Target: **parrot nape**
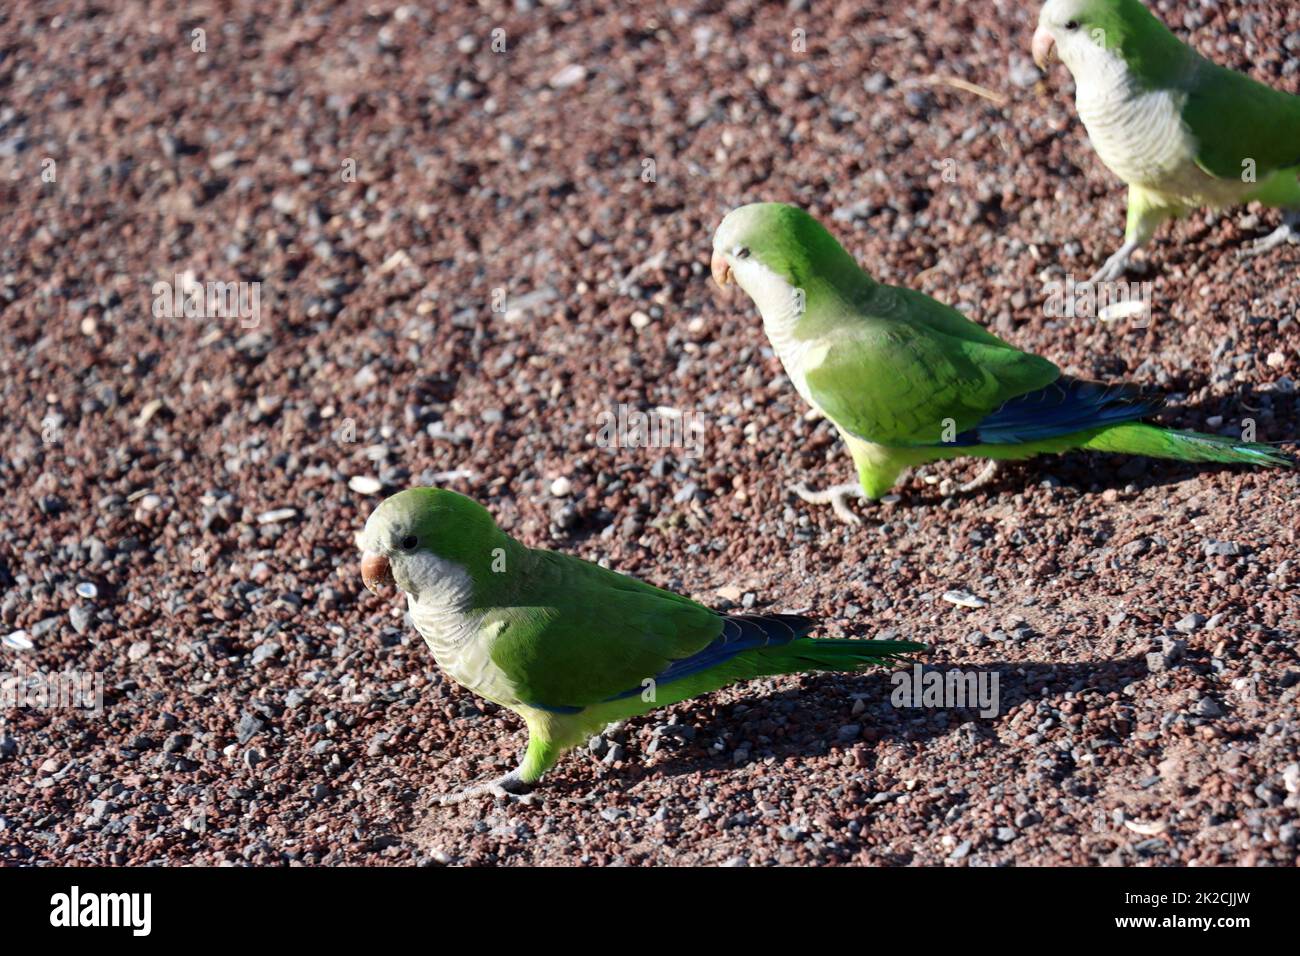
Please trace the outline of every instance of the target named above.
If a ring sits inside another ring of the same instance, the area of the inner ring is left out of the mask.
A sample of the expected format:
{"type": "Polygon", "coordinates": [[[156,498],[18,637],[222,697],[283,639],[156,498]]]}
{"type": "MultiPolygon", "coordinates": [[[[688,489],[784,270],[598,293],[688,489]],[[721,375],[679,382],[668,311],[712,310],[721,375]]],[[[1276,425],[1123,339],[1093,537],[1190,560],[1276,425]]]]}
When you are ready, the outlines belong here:
{"type": "Polygon", "coordinates": [[[1138,421],[1158,410],[1160,401],[1143,396],[1135,386],[1105,384],[1066,377],[1048,360],[1018,350],[949,307],[917,291],[875,282],[816,219],[796,206],[760,202],[735,209],[725,217],[714,235],[711,272],[720,286],[735,281],[757,305],[766,334],[800,396],[833,423],[851,451],[860,482],[811,493],[801,483],[792,489],[808,503],[831,503],[841,521],[859,523],[844,501],[850,495],[878,500],[888,492],[904,469],[933,461],[967,456],[992,459],[984,474],[961,490],[970,490],[989,478],[997,461],[1081,449],[1132,454],[1187,461],[1289,466],[1289,458],[1270,446],[1211,435],[1170,430],[1138,421]]]}
{"type": "Polygon", "coordinates": [[[1076,109],[1102,162],[1129,186],[1126,239],[1090,281],[1117,280],[1127,269],[1132,253],[1151,238],[1161,223],[1201,207],[1221,208],[1255,201],[1284,210],[1284,224],[1247,254],[1266,252],[1300,236],[1300,97],[1279,91],[1207,60],[1183,43],[1138,0],[1050,0],[1043,6],[1032,42],[1033,60],[1045,71],[1054,47],[1076,82],[1076,109]]]}
{"type": "Polygon", "coordinates": [[[526,791],[567,751],[612,723],[755,677],[815,671],[854,671],[926,648],[915,642],[808,638],[813,620],[796,615],[723,615],[688,599],[571,556],[525,546],[501,530],[486,509],[469,498],[447,490],[423,487],[405,490],[383,501],[371,515],[359,537],[363,583],[374,593],[391,582],[406,593],[410,617],[441,669],[469,690],[521,715],[529,730],[527,749],[518,768],[500,778],[438,799],[445,804],[484,794],[501,795],[526,791]]]}

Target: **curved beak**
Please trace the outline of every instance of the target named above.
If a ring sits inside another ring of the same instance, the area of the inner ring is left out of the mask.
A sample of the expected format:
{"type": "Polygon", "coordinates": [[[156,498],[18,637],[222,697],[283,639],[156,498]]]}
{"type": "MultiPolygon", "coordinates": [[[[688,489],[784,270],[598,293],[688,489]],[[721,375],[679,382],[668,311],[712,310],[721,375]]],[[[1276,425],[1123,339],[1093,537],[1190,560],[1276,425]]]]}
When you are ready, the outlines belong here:
{"type": "Polygon", "coordinates": [[[1055,47],[1055,39],[1052,33],[1043,26],[1039,26],[1033,36],[1031,50],[1033,60],[1040,70],[1047,72],[1052,59],[1052,54],[1055,47]]]}
{"type": "Polygon", "coordinates": [[[730,267],[724,256],[715,249],[712,254],[710,269],[713,279],[720,287],[724,287],[733,282],[734,278],[730,267]]]}
{"type": "Polygon", "coordinates": [[[378,595],[381,587],[392,585],[394,581],[390,564],[386,556],[372,552],[363,552],[361,564],[361,573],[364,586],[372,593],[378,595]]]}

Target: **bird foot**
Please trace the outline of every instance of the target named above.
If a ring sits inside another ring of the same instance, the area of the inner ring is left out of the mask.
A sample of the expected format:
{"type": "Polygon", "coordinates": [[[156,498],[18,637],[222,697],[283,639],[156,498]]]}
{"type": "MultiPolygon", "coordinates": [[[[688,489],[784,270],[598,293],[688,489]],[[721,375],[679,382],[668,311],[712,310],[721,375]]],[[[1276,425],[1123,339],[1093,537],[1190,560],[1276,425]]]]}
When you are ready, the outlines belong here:
{"type": "Polygon", "coordinates": [[[449,806],[482,796],[491,796],[497,799],[523,803],[531,806],[536,795],[530,793],[531,785],[520,778],[517,771],[512,771],[504,776],[451,793],[435,795],[433,799],[434,803],[441,806],[449,806]]]}
{"type": "Polygon", "coordinates": [[[1283,224],[1271,234],[1254,242],[1249,248],[1242,250],[1241,258],[1254,258],[1274,250],[1286,244],[1292,244],[1300,242],[1300,215],[1293,214],[1285,216],[1283,224]]]}
{"type": "Polygon", "coordinates": [[[1131,264],[1132,254],[1138,247],[1137,243],[1126,242],[1118,251],[1111,255],[1099,270],[1092,275],[1088,281],[1092,283],[1110,282],[1118,279],[1125,274],[1131,264]]]}
{"type": "Polygon", "coordinates": [[[980,473],[973,479],[958,486],[957,490],[962,493],[969,493],[987,485],[995,479],[998,474],[1000,463],[997,459],[989,460],[980,473]]]}
{"type": "Polygon", "coordinates": [[[835,515],[842,521],[853,526],[861,525],[861,521],[848,507],[846,501],[848,497],[864,498],[865,494],[859,483],[854,482],[833,486],[821,491],[810,490],[802,482],[789,487],[801,500],[815,505],[830,504],[835,515]]]}

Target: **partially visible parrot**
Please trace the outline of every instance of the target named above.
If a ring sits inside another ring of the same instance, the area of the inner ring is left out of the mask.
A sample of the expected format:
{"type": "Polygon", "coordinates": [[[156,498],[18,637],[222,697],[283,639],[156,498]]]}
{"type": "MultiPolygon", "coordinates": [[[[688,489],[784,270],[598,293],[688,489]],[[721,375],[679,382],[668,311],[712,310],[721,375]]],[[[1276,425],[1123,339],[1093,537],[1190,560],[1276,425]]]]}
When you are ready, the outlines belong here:
{"type": "Polygon", "coordinates": [[[1201,207],[1225,207],[1255,201],[1284,210],[1284,224],[1247,254],[1260,254],[1300,237],[1300,99],[1208,61],[1178,39],[1140,0],[1047,0],[1031,43],[1033,59],[1045,71],[1054,48],[1075,79],[1077,111],[1102,162],[1129,186],[1126,240],[1090,281],[1118,279],[1128,267],[1132,253],[1150,239],[1161,223],[1201,207]]]}
{"type": "Polygon", "coordinates": [[[807,502],[832,504],[838,517],[851,524],[860,523],[844,501],[850,495],[878,500],[888,492],[906,467],[965,456],[993,459],[984,474],[961,490],[969,490],[989,479],[998,459],[1024,459],[1043,453],[1086,449],[1191,461],[1285,466],[1292,460],[1268,445],[1205,434],[1176,431],[1138,422],[1160,408],[1160,400],[1143,397],[1135,386],[1096,383],[1065,376],[1048,360],[1020,351],[947,306],[917,291],[875,282],[816,219],[797,207],[774,202],[742,206],[725,217],[714,235],[711,272],[720,286],[735,282],[755,301],[767,336],[799,394],[836,426],[852,454],[859,480],[816,493],[799,484],[792,489],[807,502]]]}
{"type": "Polygon", "coordinates": [[[443,671],[471,691],[520,714],[529,729],[528,747],[518,768],[498,779],[438,798],[445,804],[484,794],[502,795],[526,791],[568,750],[610,724],[750,678],[811,671],[855,671],[924,649],[925,645],[904,641],[808,638],[813,620],[796,615],[723,615],[688,599],[571,556],[526,547],[498,528],[488,511],[466,496],[425,486],[406,490],[386,499],[372,513],[359,537],[363,583],[373,592],[392,582],[406,594],[410,617],[443,671]]]}

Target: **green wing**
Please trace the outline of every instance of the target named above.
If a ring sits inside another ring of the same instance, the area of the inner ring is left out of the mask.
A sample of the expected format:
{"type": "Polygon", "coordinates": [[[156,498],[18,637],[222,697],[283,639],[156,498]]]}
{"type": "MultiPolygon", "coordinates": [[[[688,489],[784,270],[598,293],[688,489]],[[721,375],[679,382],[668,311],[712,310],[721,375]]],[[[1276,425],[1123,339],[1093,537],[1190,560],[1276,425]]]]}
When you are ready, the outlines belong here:
{"type": "Polygon", "coordinates": [[[491,659],[508,675],[525,703],[554,710],[595,704],[641,686],[643,681],[656,677],[675,659],[688,657],[708,646],[722,632],[722,617],[686,598],[569,556],[533,550],[534,566],[527,570],[510,606],[493,610],[487,623],[500,629],[491,646],[491,659]]]}
{"type": "Polygon", "coordinates": [[[1300,166],[1300,97],[1273,89],[1239,73],[1205,62],[1197,72],[1182,112],[1183,118],[1198,141],[1196,162],[1206,172],[1220,179],[1242,180],[1245,160],[1254,160],[1258,182],[1277,171],[1300,166]]]}
{"type": "Polygon", "coordinates": [[[807,385],[816,403],[837,424],[864,440],[894,446],[939,444],[954,427],[957,434],[974,426],[1009,399],[1052,383],[1061,373],[1050,361],[1019,351],[964,317],[961,313],[916,291],[880,285],[865,306],[866,314],[834,323],[821,340],[826,346],[823,362],[807,372],[807,385]]]}

